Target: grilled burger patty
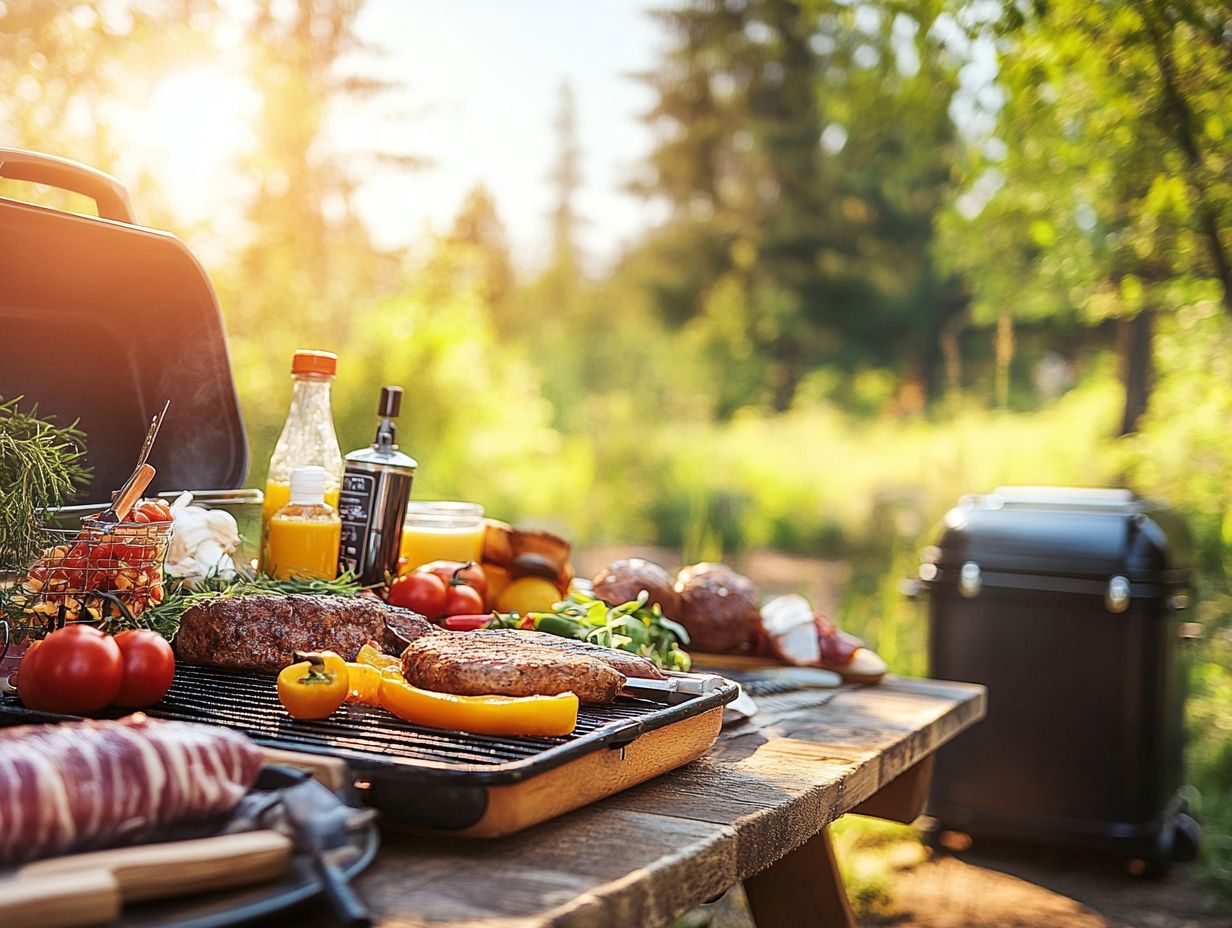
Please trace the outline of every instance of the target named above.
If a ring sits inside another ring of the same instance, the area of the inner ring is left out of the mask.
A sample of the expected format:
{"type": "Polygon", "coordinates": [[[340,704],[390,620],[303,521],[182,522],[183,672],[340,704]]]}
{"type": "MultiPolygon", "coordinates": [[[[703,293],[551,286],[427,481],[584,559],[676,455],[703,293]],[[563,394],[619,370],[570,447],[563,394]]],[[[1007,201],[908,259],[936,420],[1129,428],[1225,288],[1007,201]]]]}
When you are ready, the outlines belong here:
{"type": "Polygon", "coordinates": [[[412,611],[396,608],[374,599],[330,596],[256,594],[207,600],[184,611],[175,641],[176,654],[185,661],[224,667],[277,672],[293,661],[293,651],[333,650],[350,661],[362,645],[369,640],[387,641],[389,629],[394,633],[394,641],[436,631],[428,621],[412,611]]]}
{"type": "Polygon", "coordinates": [[[402,670],[408,682],[426,689],[462,695],[496,694],[513,696],[550,695],[572,691],[585,703],[606,703],[614,700],[625,681],[625,676],[602,661],[538,644],[467,632],[425,635],[411,642],[402,653],[402,670]]]}

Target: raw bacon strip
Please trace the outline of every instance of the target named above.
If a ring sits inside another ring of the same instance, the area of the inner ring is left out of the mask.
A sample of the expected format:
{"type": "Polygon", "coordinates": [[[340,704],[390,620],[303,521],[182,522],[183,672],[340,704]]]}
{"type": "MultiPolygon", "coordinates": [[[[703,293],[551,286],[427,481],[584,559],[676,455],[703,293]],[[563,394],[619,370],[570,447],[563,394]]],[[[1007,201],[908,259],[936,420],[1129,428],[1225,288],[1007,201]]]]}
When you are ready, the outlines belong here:
{"type": "Polygon", "coordinates": [[[137,714],[121,720],[39,725],[0,729],[0,864],[19,862],[45,856],[112,846],[140,839],[181,821],[208,818],[230,812],[252,785],[262,764],[259,750],[241,734],[210,726],[155,720],[137,714]]]}

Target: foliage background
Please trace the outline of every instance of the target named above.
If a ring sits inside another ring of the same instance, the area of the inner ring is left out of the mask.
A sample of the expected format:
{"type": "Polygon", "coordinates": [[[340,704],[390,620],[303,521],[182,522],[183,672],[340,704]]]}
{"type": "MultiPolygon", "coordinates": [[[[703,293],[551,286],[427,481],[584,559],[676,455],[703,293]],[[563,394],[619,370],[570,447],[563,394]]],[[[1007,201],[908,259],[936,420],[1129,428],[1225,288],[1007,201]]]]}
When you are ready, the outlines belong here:
{"type": "MultiPolygon", "coordinates": [[[[1168,500],[1186,516],[1197,540],[1205,637],[1192,654],[1190,776],[1202,792],[1208,879],[1232,890],[1232,629],[1228,575],[1232,554],[1232,332],[1228,249],[1232,247],[1232,13],[1215,0],[1144,0],[1139,4],[936,0],[688,0],[653,12],[665,42],[659,69],[640,76],[657,101],[645,117],[658,139],[633,184],[667,216],[601,277],[582,273],[577,238],[577,195],[585,158],[574,138],[575,102],[565,88],[559,106],[549,268],[534,275],[514,267],[495,200],[476,187],[448,230],[408,252],[379,249],[350,205],[356,182],[346,163],[320,143],[328,110],[399,91],[353,67],[360,1],[181,0],[86,3],[0,1],[0,143],[68,155],[124,176],[147,222],[193,240],[211,230],[180,223],[156,172],[127,169],[115,129],[170,69],[223,54],[202,37],[230,27],[260,105],[236,171],[243,233],[208,263],[224,314],[254,458],[249,484],[259,485],[289,397],[286,358],[307,342],[340,354],[334,413],[344,449],[367,443],[378,386],[401,382],[410,392],[400,438],[421,463],[417,497],[478,499],[502,519],[553,527],[581,545],[640,541],[677,549],[682,560],[733,557],[764,547],[852,564],[839,619],[877,645],[898,672],[924,673],[923,616],[899,591],[943,513],[962,495],[1006,483],[1126,486],[1168,500]],[[980,54],[996,63],[982,86],[969,86],[980,54]]],[[[82,209],[73,199],[0,181],[0,194],[82,209]]],[[[409,171],[424,169],[415,152],[370,152],[409,171]]]]}

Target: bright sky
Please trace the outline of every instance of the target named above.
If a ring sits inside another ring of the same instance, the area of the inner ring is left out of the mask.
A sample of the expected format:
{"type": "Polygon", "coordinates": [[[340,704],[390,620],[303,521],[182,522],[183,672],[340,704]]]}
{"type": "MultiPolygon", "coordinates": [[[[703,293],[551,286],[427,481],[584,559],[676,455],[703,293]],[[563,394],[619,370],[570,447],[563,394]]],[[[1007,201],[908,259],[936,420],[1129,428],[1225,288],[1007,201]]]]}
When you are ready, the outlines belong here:
{"type": "Polygon", "coordinates": [[[434,165],[414,175],[386,169],[365,181],[354,202],[383,246],[421,242],[425,228],[446,229],[468,190],[479,181],[489,186],[508,230],[517,264],[538,268],[547,260],[552,190],[547,176],[557,152],[554,126],[562,81],[568,80],[574,92],[583,176],[579,207],[588,224],[582,229],[582,248],[592,266],[601,267],[650,222],[651,207],[621,189],[652,142],[637,116],[651,105],[651,93],[628,75],[652,67],[662,34],[645,12],[646,0],[450,0],[371,0],[358,21],[362,39],[386,50],[383,58],[361,62],[365,70],[405,83],[375,103],[343,108],[332,125],[333,144],[339,149],[373,149],[427,157],[434,165]]]}

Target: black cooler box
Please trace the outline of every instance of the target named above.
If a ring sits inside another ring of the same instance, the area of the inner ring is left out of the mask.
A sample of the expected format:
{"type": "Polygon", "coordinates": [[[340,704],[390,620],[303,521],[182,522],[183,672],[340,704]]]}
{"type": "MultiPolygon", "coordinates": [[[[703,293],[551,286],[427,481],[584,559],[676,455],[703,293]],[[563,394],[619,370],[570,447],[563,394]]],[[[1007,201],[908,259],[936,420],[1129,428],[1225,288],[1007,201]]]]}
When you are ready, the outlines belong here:
{"type": "Polygon", "coordinates": [[[965,497],[946,517],[938,544],[926,550],[921,575],[930,609],[929,655],[931,676],[986,685],[989,691],[987,718],[937,755],[928,810],[935,827],[981,836],[1105,850],[1161,866],[1196,849],[1196,825],[1185,814],[1181,795],[1185,677],[1178,637],[1191,594],[1190,542],[1184,525],[1170,510],[1123,490],[1006,487],[989,495],[965,497]]]}

